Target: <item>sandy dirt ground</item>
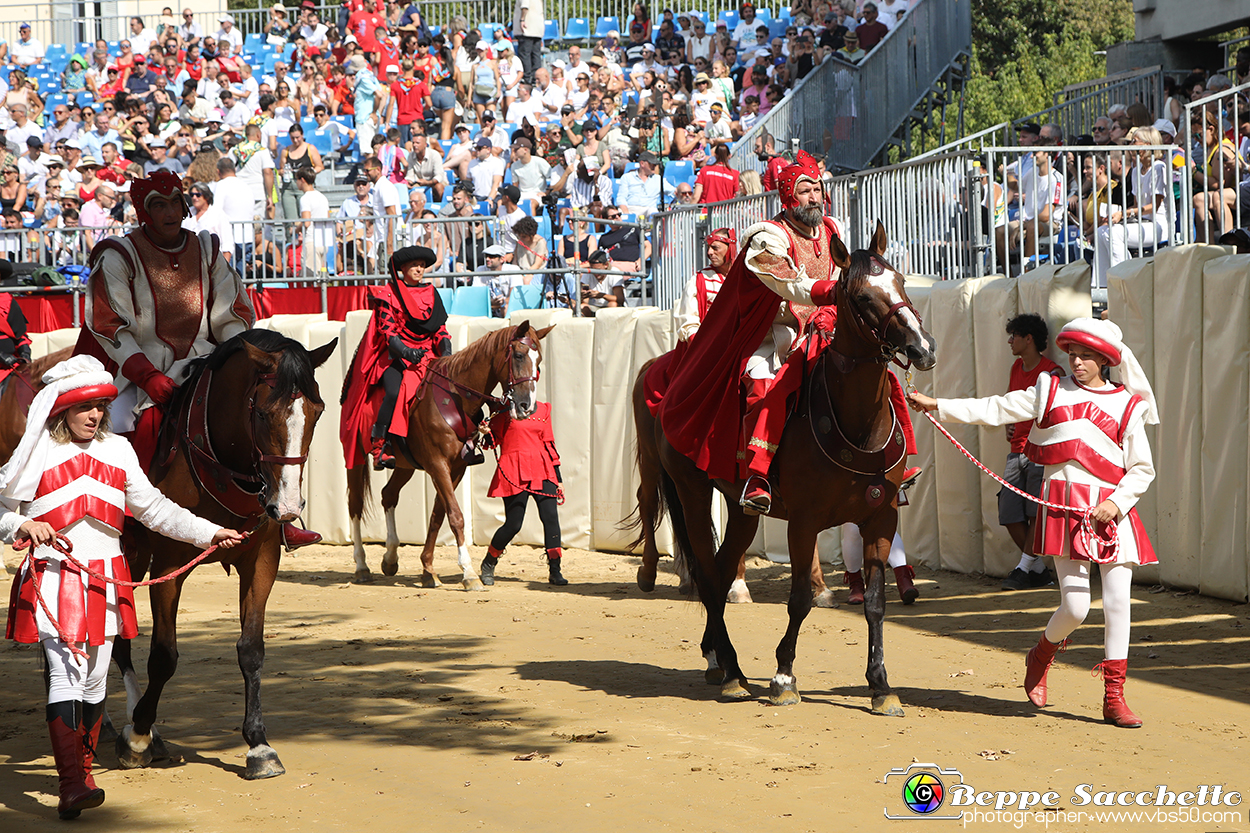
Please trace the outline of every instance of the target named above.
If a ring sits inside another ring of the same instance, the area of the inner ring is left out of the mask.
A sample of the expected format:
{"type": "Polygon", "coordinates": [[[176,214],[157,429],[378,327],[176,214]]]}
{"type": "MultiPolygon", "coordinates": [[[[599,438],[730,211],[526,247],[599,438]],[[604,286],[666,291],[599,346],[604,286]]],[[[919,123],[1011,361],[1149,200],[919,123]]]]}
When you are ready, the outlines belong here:
{"type": "MultiPolygon", "coordinates": [[[[173,757],[146,770],[122,771],[106,749],[98,777],[108,802],[75,822],[75,829],[143,831],[675,831],[799,831],[956,829],[1250,831],[1250,778],[1245,767],[1250,719],[1250,607],[1195,596],[1136,587],[1128,701],[1146,725],[1124,731],[1101,723],[1101,683],[1089,671],[1102,658],[1099,603],[1050,674],[1051,706],[1039,712],[1020,691],[1024,655],[1057,602],[1055,589],[1004,594],[993,579],[918,570],[919,602],[906,608],[888,588],[886,664],[907,712],[904,718],[872,716],[865,682],[866,634],[861,608],[814,610],[803,627],[796,670],[804,702],[792,708],[774,708],[765,699],[785,618],[789,568],[755,560],[748,575],[756,603],[729,609],[730,629],[757,697],[726,703],[704,681],[699,649],[703,609],[679,596],[668,559],[654,595],[635,588],[636,557],[576,551],[566,554],[567,589],[549,588],[538,549],[512,548],[488,593],[461,591],[452,551],[440,551],[437,563],[445,588],[420,589],[416,548],[401,550],[400,576],[354,587],[349,549],[317,546],[287,559],[269,605],[263,698],[269,738],[288,770],[285,776],[261,782],[243,781],[242,684],[235,658],[237,581],[213,566],[197,569],[181,599],[180,671],[164,694],[159,727],[173,757]],[[886,774],[914,763],[937,764],[949,798],[960,780],[978,792],[1057,792],[1060,813],[936,822],[911,812],[902,803],[903,776],[886,774]],[[1098,791],[1195,791],[1205,784],[1247,794],[1239,807],[1201,808],[1231,815],[1163,817],[1107,820],[1076,804],[1078,784],[1098,791]]],[[[0,650],[0,831],[69,830],[55,816],[55,778],[47,737],[37,648],[6,643],[0,650]]],[[[120,678],[114,673],[112,712],[124,712],[120,678]]],[[[145,634],[136,655],[147,658],[145,634]]]]}

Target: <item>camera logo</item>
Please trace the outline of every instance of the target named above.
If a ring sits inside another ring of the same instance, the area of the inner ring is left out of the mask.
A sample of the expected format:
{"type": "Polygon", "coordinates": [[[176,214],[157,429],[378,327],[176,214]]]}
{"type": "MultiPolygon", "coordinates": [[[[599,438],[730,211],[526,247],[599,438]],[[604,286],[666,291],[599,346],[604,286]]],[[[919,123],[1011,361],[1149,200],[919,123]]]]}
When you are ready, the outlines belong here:
{"type": "Polygon", "coordinates": [[[932,763],[913,763],[905,768],[892,768],[885,776],[885,783],[898,789],[902,807],[898,808],[907,812],[892,812],[890,807],[883,808],[886,818],[894,820],[959,820],[962,816],[961,812],[944,814],[940,812],[948,795],[948,786],[963,784],[962,775],[957,769],[940,767],[932,763]]]}

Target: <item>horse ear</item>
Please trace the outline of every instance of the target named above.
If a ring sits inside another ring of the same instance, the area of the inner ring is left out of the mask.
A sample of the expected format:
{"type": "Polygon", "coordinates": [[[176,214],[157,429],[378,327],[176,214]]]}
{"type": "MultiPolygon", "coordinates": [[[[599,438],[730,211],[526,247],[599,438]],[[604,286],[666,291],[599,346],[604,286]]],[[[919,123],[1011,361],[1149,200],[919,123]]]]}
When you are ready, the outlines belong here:
{"type": "Polygon", "coordinates": [[[883,256],[888,245],[888,237],[884,226],[879,219],[870,246],[871,250],[878,256],[883,256]]]}
{"type": "Polygon", "coordinates": [[[272,369],[277,363],[277,357],[273,354],[261,349],[244,339],[242,342],[250,360],[257,365],[272,369]]]}
{"type": "Polygon", "coordinates": [[[831,237],[830,252],[834,262],[840,269],[845,270],[850,266],[850,255],[844,243],[837,235],[831,237]]]}
{"type": "Polygon", "coordinates": [[[527,334],[530,328],[530,323],[528,318],[515,328],[513,337],[515,341],[524,338],[527,334]]]}
{"type": "Polygon", "coordinates": [[[333,353],[337,347],[338,337],[310,352],[310,360],[314,369],[320,367],[333,353]]]}
{"type": "Polygon", "coordinates": [[[553,330],[556,325],[553,324],[545,328],[536,331],[539,340],[541,340],[548,334],[553,330]]]}

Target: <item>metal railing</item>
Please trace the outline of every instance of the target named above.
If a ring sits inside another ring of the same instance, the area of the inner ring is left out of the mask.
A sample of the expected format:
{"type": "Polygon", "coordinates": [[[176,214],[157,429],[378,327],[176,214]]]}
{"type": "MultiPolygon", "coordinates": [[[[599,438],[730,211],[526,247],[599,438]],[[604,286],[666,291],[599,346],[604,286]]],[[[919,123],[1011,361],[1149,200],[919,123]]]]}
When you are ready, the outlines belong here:
{"type": "Polygon", "coordinates": [[[1248,110],[1247,98],[1250,94],[1250,82],[1187,104],[1185,108],[1184,124],[1178,126],[1187,155],[1187,173],[1185,177],[1181,217],[1186,240],[1215,243],[1224,234],[1244,226],[1241,202],[1241,184],[1250,172],[1250,163],[1242,159],[1233,140],[1225,138],[1225,131],[1231,128],[1235,133],[1243,114],[1248,110]],[[1215,121],[1214,127],[1206,130],[1205,121],[1209,116],[1215,121]],[[1199,132],[1194,130],[1195,124],[1204,126],[1199,132]]]}
{"type": "Polygon", "coordinates": [[[1106,115],[1110,105],[1143,103],[1152,114],[1160,114],[1164,102],[1163,89],[1164,72],[1160,66],[1148,68],[1130,71],[1067,87],[1054,96],[1054,106],[1013,121],[1013,128],[1029,122],[1057,124],[1063,129],[1065,139],[1091,133],[1094,121],[1106,115]]]}
{"type": "Polygon", "coordinates": [[[707,233],[706,216],[701,206],[690,206],[653,214],[651,218],[652,263],[651,278],[656,307],[671,307],[680,295],[687,281],[703,263],[702,242],[707,233]]]}
{"type": "Polygon", "coordinates": [[[971,49],[971,11],[965,0],[921,0],[857,66],[830,57],[805,77],[735,145],[729,164],[739,171],[764,169],[757,157],[757,143],[771,136],[777,153],[789,149],[794,138],[805,151],[829,159],[832,167],[854,170],[866,167],[959,55],[971,49]]]}
{"type": "Polygon", "coordinates": [[[1007,122],[1002,122],[994,126],[982,130],[913,157],[911,161],[916,161],[963,151],[982,152],[986,147],[996,145],[1005,146],[1011,143],[1011,124],[1007,122]]]}

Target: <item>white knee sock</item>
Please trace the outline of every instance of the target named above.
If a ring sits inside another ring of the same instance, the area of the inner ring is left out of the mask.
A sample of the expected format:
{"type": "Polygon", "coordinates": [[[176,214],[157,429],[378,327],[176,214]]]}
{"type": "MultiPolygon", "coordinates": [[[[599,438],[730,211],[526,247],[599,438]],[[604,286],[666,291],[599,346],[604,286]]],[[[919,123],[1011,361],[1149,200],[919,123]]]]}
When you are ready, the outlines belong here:
{"type": "MultiPolygon", "coordinates": [[[[842,536],[842,554],[845,570],[852,573],[861,571],[863,564],[864,547],[862,536],[857,524],[849,523],[841,526],[842,536]]],[[[892,541],[888,563],[891,568],[906,566],[906,555],[901,536],[896,532],[892,541]]]]}
{"type": "Polygon", "coordinates": [[[1100,565],[1104,616],[1104,642],[1105,658],[1111,660],[1126,659],[1129,645],[1131,622],[1131,598],[1132,564],[1115,564],[1113,565],[1100,565]]]}
{"type": "Polygon", "coordinates": [[[1066,558],[1055,558],[1055,566],[1058,574],[1061,596],[1060,605],[1051,618],[1045,630],[1045,637],[1049,642],[1057,644],[1067,637],[1083,622],[1089,611],[1090,597],[1089,563],[1066,558]]]}

